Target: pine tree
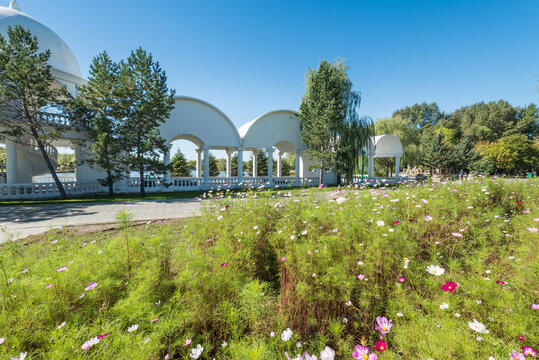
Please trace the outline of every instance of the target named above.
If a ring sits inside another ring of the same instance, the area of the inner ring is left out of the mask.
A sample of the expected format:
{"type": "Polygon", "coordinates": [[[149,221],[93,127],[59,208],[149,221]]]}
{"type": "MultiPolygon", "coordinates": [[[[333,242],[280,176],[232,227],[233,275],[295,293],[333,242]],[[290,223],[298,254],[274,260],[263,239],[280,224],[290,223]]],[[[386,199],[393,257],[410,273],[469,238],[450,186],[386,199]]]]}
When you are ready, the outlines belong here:
{"type": "MultiPolygon", "coordinates": [[[[215,156],[210,152],[209,153],[209,175],[210,177],[214,177],[218,176],[220,172],[218,168],[218,162],[215,156]]],[[[204,170],[204,163],[202,163],[201,165],[202,173],[204,170]]]]}
{"type": "Polygon", "coordinates": [[[171,175],[175,177],[189,177],[190,175],[190,170],[186,159],[183,153],[182,153],[180,149],[178,149],[171,161],[171,175]]]}
{"type": "Polygon", "coordinates": [[[168,150],[168,146],[159,133],[159,127],[169,116],[174,106],[174,90],[169,90],[166,83],[166,74],[160,67],[158,62],[154,62],[152,55],[140,48],[131,53],[127,60],[120,63],[120,72],[118,78],[118,92],[121,100],[119,104],[122,121],[121,134],[121,144],[126,152],[126,163],[130,170],[139,172],[140,181],[140,194],[145,196],[144,181],[144,175],[148,172],[155,174],[164,174],[168,168],[160,159],[160,155],[168,150]]]}
{"type": "Polygon", "coordinates": [[[47,64],[51,54],[50,50],[39,52],[37,36],[32,36],[31,32],[18,25],[13,28],[9,26],[7,32],[7,39],[0,35],[0,138],[19,141],[25,137],[32,138],[39,149],[62,198],[68,197],[59,179],[46,149],[52,142],[60,137],[62,132],[67,129],[67,125],[51,121],[40,112],[44,109],[59,114],[65,113],[65,107],[71,98],[65,87],[56,88],[52,86],[54,79],[51,74],[51,66],[47,64]]]}
{"type": "Polygon", "coordinates": [[[119,72],[119,66],[112,61],[107,53],[103,52],[95,57],[90,67],[90,75],[87,83],[79,87],[79,96],[74,101],[70,111],[72,117],[85,124],[92,144],[91,149],[93,153],[85,162],[94,167],[98,166],[106,171],[106,177],[99,180],[103,186],[107,186],[109,195],[113,195],[113,184],[123,178],[126,171],[126,167],[123,160],[120,136],[121,119],[118,119],[118,110],[115,105],[120,101],[117,97],[117,80],[119,72]]]}

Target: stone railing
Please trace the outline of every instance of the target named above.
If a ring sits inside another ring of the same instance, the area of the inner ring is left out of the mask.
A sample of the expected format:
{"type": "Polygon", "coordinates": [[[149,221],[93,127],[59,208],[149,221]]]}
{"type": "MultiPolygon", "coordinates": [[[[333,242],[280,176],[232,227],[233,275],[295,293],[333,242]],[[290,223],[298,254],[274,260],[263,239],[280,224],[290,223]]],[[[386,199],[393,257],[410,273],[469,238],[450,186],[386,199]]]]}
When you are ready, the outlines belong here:
{"type": "Polygon", "coordinates": [[[407,177],[372,177],[364,176],[363,179],[363,183],[361,179],[361,175],[355,175],[353,178],[353,183],[356,184],[374,185],[389,184],[397,184],[410,181],[411,180],[407,177]]]}
{"type": "MultiPolygon", "coordinates": [[[[55,183],[29,183],[27,184],[0,184],[0,199],[35,199],[59,197],[59,192],[55,183]]],[[[103,188],[97,181],[92,181],[88,182],[64,182],[63,185],[65,190],[68,195],[81,195],[99,193],[103,192],[103,188]]]]}

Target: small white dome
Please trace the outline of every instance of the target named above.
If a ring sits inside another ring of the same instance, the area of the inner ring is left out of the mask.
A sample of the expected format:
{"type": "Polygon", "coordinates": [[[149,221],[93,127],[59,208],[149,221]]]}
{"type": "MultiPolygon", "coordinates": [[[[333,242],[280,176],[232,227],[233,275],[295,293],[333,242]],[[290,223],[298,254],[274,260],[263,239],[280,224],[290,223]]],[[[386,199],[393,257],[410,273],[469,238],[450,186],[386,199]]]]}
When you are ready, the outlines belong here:
{"type": "Polygon", "coordinates": [[[18,6],[17,2],[12,2],[10,8],[0,6],[0,32],[5,38],[7,35],[7,30],[9,26],[15,27],[16,25],[20,25],[24,28],[31,31],[32,35],[37,36],[39,46],[42,51],[49,49],[51,52],[49,63],[52,68],[81,78],[80,68],[77,60],[72,52],[65,42],[55,33],[47,27],[21,11],[17,10],[18,6]]]}

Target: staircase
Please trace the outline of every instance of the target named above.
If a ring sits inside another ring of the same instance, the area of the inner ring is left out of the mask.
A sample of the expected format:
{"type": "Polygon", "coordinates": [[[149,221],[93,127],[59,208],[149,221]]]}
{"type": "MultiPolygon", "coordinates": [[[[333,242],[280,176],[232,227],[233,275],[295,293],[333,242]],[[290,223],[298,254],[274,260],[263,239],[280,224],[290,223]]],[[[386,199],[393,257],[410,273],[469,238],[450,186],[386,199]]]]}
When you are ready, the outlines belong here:
{"type": "MultiPolygon", "coordinates": [[[[44,159],[42,154],[34,138],[28,137],[20,138],[22,145],[17,147],[18,151],[18,157],[22,156],[28,161],[29,161],[32,168],[32,176],[36,176],[48,174],[49,170],[44,159]]],[[[52,146],[46,146],[45,149],[51,161],[52,165],[55,169],[58,167],[58,152],[56,148],[52,146]]]]}

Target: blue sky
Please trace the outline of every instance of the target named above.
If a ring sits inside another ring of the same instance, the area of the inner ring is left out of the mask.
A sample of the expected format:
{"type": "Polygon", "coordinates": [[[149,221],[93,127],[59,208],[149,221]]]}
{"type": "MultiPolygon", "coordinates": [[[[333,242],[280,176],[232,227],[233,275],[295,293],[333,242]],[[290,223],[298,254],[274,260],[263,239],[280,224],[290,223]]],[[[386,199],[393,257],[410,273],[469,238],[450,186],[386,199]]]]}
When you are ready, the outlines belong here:
{"type": "MultiPolygon", "coordinates": [[[[106,50],[117,60],[127,57],[131,49],[141,46],[151,52],[167,72],[169,86],[179,94],[201,98],[219,107],[239,126],[270,110],[281,109],[297,109],[304,90],[304,75],[308,68],[316,67],[321,59],[346,58],[350,67],[349,75],[356,89],[362,92],[361,115],[368,115],[375,119],[391,115],[394,110],[419,102],[436,102],[446,112],[477,102],[503,99],[520,106],[539,101],[537,89],[539,74],[539,0],[501,1],[497,0],[413,1],[360,1],[281,1],[199,1],[127,1],[19,0],[22,11],[34,17],[58,33],[72,49],[79,62],[83,76],[87,77],[90,60],[101,51],[106,50]]],[[[9,0],[0,0],[1,5],[8,6],[9,0]]]]}

